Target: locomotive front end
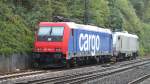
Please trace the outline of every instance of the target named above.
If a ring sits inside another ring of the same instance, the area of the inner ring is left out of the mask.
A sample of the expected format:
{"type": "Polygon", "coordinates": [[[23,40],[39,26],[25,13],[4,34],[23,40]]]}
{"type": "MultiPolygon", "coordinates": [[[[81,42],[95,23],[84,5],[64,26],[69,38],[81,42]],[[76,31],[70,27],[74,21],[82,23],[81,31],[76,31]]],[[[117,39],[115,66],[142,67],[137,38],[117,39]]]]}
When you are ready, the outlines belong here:
{"type": "Polygon", "coordinates": [[[67,39],[67,37],[65,37],[68,32],[67,33],[66,26],[63,24],[55,23],[45,22],[41,22],[39,26],[39,28],[35,36],[34,48],[33,53],[34,51],[33,58],[33,66],[36,67],[50,67],[63,66],[63,63],[64,65],[66,61],[65,57],[66,59],[66,55],[67,47],[66,49],[67,45],[66,47],[67,39]]]}

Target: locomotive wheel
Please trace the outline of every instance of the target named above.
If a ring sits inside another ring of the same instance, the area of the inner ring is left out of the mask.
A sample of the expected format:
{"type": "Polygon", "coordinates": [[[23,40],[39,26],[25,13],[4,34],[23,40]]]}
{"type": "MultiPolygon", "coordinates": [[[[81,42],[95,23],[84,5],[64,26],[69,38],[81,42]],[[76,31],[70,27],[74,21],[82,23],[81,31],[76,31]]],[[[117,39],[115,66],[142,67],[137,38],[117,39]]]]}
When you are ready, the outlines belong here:
{"type": "Polygon", "coordinates": [[[32,68],[38,68],[39,66],[39,64],[35,62],[35,63],[32,64],[32,68]]]}
{"type": "Polygon", "coordinates": [[[66,63],[66,67],[68,70],[71,66],[70,65],[70,63],[66,63]]]}
{"type": "Polygon", "coordinates": [[[77,60],[74,64],[74,67],[78,67],[77,60]]]}
{"type": "Polygon", "coordinates": [[[96,63],[99,64],[100,62],[100,58],[98,57],[96,57],[96,63]]]}
{"type": "Polygon", "coordinates": [[[66,68],[70,68],[71,66],[71,60],[66,60],[66,68]]]}
{"type": "Polygon", "coordinates": [[[79,65],[77,63],[79,62],[77,60],[79,59],[75,58],[73,60],[73,67],[77,67],[79,65]]]}
{"type": "Polygon", "coordinates": [[[112,57],[111,58],[111,63],[116,63],[117,62],[117,58],[114,56],[112,57]]]}
{"type": "Polygon", "coordinates": [[[76,63],[74,63],[74,67],[78,67],[78,64],[76,63]]]}

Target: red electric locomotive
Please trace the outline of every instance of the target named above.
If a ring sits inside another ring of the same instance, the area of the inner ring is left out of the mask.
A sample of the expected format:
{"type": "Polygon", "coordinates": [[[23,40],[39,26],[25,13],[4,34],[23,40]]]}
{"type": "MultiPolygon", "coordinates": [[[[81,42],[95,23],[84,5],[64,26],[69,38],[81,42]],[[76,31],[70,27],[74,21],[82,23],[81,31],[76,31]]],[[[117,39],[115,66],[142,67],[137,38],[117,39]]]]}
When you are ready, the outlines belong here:
{"type": "Polygon", "coordinates": [[[68,54],[68,42],[71,29],[69,29],[67,24],[62,22],[41,22],[39,25],[39,29],[35,36],[34,48],[33,52],[34,50],[33,61],[33,66],[35,67],[39,67],[56,66],[62,66],[63,63],[64,65],[69,63],[65,63],[69,61],[66,59],[68,54]]]}

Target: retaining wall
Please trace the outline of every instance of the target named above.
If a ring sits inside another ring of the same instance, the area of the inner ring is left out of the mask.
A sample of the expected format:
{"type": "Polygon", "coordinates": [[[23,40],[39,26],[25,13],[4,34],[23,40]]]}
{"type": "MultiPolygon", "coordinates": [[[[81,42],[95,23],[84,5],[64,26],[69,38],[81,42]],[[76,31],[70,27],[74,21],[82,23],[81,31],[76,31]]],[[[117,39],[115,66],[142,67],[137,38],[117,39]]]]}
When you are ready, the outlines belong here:
{"type": "Polygon", "coordinates": [[[7,56],[1,55],[0,58],[0,70],[1,74],[3,72],[15,72],[19,70],[26,69],[28,69],[30,67],[31,63],[31,55],[25,54],[12,54],[14,55],[7,56]]]}

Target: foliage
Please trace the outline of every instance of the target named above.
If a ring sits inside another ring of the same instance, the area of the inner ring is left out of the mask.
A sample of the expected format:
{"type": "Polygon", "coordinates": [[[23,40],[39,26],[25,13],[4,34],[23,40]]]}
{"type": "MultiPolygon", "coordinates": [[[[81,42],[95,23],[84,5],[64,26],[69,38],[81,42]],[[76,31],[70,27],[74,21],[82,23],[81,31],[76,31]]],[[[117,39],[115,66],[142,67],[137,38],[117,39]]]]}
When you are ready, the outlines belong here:
{"type": "Polygon", "coordinates": [[[142,24],[144,25],[141,36],[141,41],[140,39],[141,43],[141,44],[144,49],[142,50],[146,53],[149,53],[150,51],[150,35],[149,37],[150,33],[150,24],[142,24]]]}
{"type": "Polygon", "coordinates": [[[14,11],[5,4],[1,2],[0,3],[0,15],[1,13],[0,20],[0,45],[1,43],[0,48],[0,54],[8,54],[6,55],[13,53],[22,52],[26,51],[26,52],[31,50],[31,45],[32,39],[31,37],[32,33],[27,27],[24,23],[22,18],[18,15],[16,15],[11,11],[14,11]]]}
{"type": "Polygon", "coordinates": [[[91,6],[90,11],[91,9],[90,14],[91,15],[90,18],[91,21],[89,21],[93,24],[98,25],[96,26],[106,27],[108,22],[108,18],[110,14],[110,11],[106,0],[91,0],[90,2],[91,6]]]}
{"type": "Polygon", "coordinates": [[[117,6],[117,0],[107,0],[110,2],[108,4],[111,12],[108,20],[108,24],[107,25],[111,28],[113,29],[111,30],[115,30],[113,31],[118,30],[123,30],[123,18],[121,17],[121,13],[117,6]]]}
{"type": "MultiPolygon", "coordinates": [[[[83,23],[84,21],[85,9],[85,0],[1,0],[0,3],[0,54],[8,54],[31,51],[32,48],[34,35],[33,35],[35,28],[38,28],[38,23],[42,21],[54,21],[54,16],[62,16],[73,20],[79,23],[83,23]]],[[[87,3],[87,10],[88,20],[89,24],[90,24],[106,28],[111,28],[114,30],[118,29],[121,30],[126,30],[130,32],[130,33],[134,33],[138,35],[140,38],[140,50],[142,54],[150,52],[150,44],[148,44],[150,39],[149,35],[150,31],[150,1],[148,0],[86,0],[90,3],[87,3]]]]}

